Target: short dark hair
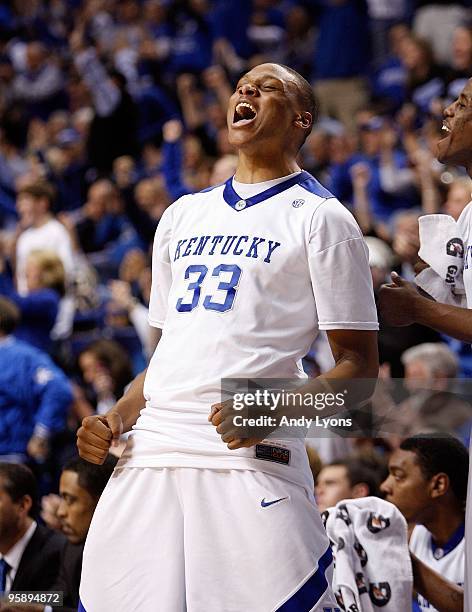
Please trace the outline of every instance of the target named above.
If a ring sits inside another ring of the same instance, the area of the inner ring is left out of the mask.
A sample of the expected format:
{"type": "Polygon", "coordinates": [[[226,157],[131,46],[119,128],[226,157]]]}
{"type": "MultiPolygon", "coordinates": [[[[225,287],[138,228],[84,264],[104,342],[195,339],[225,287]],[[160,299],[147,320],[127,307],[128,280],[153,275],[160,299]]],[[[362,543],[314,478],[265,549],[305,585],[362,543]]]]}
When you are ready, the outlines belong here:
{"type": "Polygon", "coordinates": [[[39,509],[39,495],[38,486],[34,475],[30,468],[22,464],[12,463],[0,462],[0,475],[4,480],[3,487],[14,503],[18,502],[26,495],[31,496],[32,504],[28,514],[32,517],[36,517],[39,509]]]}
{"type": "Polygon", "coordinates": [[[436,435],[430,434],[420,434],[404,439],[400,445],[401,450],[413,452],[416,456],[417,462],[424,477],[429,480],[438,473],[445,473],[449,477],[451,488],[455,496],[461,503],[465,504],[467,493],[469,455],[465,446],[458,440],[451,435],[445,434],[436,435]]]}
{"type": "Polygon", "coordinates": [[[18,325],[20,321],[21,316],[18,307],[11,301],[6,298],[0,296],[0,335],[9,335],[15,330],[18,325]]]}
{"type": "Polygon", "coordinates": [[[305,130],[305,136],[302,145],[311,132],[314,125],[317,120],[318,114],[318,106],[315,94],[314,93],[313,88],[307,80],[300,74],[292,68],[283,64],[277,64],[289,73],[296,81],[298,89],[298,97],[304,111],[309,112],[312,117],[312,123],[310,129],[305,130]]]}
{"type": "Polygon", "coordinates": [[[102,465],[93,464],[79,457],[75,457],[69,460],[64,466],[62,471],[69,471],[77,473],[79,486],[86,490],[91,496],[98,500],[102,493],[117,463],[117,458],[112,455],[108,455],[102,465]]]}
{"type": "Polygon", "coordinates": [[[336,466],[345,467],[348,479],[351,487],[360,484],[366,484],[369,490],[369,495],[374,496],[378,496],[379,492],[380,478],[372,468],[356,457],[348,458],[333,462],[323,467],[336,466]]]}
{"type": "Polygon", "coordinates": [[[18,193],[19,195],[23,194],[27,194],[36,199],[43,199],[43,198],[48,200],[49,208],[52,209],[56,193],[54,187],[49,183],[43,180],[25,185],[21,188],[18,193]]]}

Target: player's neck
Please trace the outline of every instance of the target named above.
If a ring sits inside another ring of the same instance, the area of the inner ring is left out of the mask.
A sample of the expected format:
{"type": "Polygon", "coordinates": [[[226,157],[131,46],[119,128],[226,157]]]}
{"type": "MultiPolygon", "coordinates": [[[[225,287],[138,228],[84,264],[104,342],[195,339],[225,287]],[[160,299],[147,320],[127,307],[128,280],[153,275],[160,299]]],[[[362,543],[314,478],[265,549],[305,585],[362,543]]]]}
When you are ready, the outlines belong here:
{"type": "Polygon", "coordinates": [[[270,157],[262,159],[253,157],[240,152],[237,169],[234,178],[238,181],[244,183],[257,183],[272,180],[285,176],[301,170],[295,159],[291,159],[270,157]]]}
{"type": "Polygon", "coordinates": [[[464,514],[458,509],[452,509],[449,507],[442,507],[436,510],[430,521],[425,522],[425,525],[432,535],[437,545],[444,546],[449,540],[455,532],[464,521],[464,514]]]}

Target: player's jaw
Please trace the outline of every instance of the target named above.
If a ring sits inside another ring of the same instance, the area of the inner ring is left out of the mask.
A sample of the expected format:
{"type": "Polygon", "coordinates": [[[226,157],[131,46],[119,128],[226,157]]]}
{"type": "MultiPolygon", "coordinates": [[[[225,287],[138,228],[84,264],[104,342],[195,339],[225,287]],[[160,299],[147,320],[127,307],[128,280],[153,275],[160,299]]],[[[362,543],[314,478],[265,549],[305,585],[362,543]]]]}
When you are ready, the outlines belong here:
{"type": "Polygon", "coordinates": [[[437,146],[438,153],[437,157],[440,162],[465,166],[468,168],[472,165],[472,83],[470,80],[457,100],[444,110],[444,118],[442,127],[443,137],[438,141],[437,146]]]}

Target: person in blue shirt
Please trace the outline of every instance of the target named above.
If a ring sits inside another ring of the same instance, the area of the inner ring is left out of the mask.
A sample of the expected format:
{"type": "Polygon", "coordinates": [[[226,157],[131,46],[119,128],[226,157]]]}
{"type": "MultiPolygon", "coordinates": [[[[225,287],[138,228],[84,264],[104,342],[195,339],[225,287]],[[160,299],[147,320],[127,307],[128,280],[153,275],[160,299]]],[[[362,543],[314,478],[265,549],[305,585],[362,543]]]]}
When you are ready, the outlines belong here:
{"type": "Polygon", "coordinates": [[[67,411],[73,399],[71,385],[62,371],[55,365],[47,354],[30,345],[15,338],[13,334],[19,322],[20,314],[14,303],[4,297],[0,297],[0,460],[5,461],[25,462],[30,458],[42,463],[47,457],[49,452],[49,441],[52,435],[64,430],[67,411]]]}
{"type": "Polygon", "coordinates": [[[31,252],[27,259],[25,272],[28,292],[26,295],[20,295],[14,287],[13,280],[6,270],[4,262],[0,256],[0,294],[8,298],[15,303],[21,313],[21,320],[15,332],[15,337],[28,343],[41,350],[48,351],[51,347],[50,333],[55,324],[58,313],[60,301],[65,293],[65,271],[61,260],[54,251],[36,250],[31,252]]]}

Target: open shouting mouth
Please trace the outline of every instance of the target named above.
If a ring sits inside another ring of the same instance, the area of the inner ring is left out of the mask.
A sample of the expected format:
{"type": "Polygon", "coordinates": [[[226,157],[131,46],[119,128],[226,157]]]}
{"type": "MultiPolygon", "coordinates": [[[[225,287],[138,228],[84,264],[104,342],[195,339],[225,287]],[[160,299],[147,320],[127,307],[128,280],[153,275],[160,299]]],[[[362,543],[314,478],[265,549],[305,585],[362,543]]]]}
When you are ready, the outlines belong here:
{"type": "Polygon", "coordinates": [[[233,119],[233,126],[240,127],[245,126],[253,122],[257,115],[257,112],[253,105],[247,102],[239,102],[235,108],[233,119]]]}

